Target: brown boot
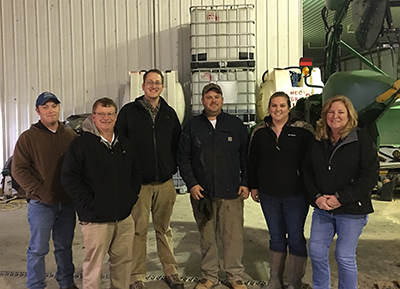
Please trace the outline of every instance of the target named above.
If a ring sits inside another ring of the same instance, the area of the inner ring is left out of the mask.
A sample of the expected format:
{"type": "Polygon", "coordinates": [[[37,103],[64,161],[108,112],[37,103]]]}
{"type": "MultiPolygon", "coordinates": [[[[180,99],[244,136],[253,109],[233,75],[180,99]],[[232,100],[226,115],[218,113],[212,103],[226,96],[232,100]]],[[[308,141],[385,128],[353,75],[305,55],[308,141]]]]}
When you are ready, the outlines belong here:
{"type": "Polygon", "coordinates": [[[202,278],[196,285],[193,289],[208,289],[212,288],[216,286],[216,284],[215,284],[211,281],[204,278],[202,278]]]}
{"type": "Polygon", "coordinates": [[[272,251],[271,249],[270,254],[270,278],[266,286],[264,286],[260,289],[282,289],[284,288],[283,279],[283,274],[285,266],[285,261],[287,253],[272,251]]]}
{"type": "Polygon", "coordinates": [[[305,274],[306,265],[307,259],[307,257],[296,256],[291,254],[289,256],[290,284],[288,288],[289,289],[301,289],[302,285],[302,279],[305,274]]]}

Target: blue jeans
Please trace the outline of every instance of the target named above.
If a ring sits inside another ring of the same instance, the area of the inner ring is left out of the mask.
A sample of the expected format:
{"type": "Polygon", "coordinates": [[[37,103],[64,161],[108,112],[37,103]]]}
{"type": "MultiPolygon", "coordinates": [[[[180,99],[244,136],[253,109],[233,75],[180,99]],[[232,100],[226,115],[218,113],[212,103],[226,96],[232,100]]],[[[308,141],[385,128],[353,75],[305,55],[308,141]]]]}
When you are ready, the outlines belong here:
{"type": "Polygon", "coordinates": [[[57,265],[56,278],[60,288],[67,288],[74,284],[73,275],[75,270],[72,259],[72,241],[74,236],[74,232],[76,219],[74,207],[73,203],[69,203],[53,205],[48,205],[35,200],[30,200],[28,207],[28,212],[27,217],[29,222],[31,235],[27,252],[27,281],[26,286],[30,289],[42,289],[46,287],[45,278],[46,278],[45,257],[49,251],[49,243],[51,232],[54,245],[54,252],[55,260],[57,265]]]}
{"type": "Polygon", "coordinates": [[[330,289],[330,281],[329,250],[331,245],[334,235],[337,234],[336,248],[335,255],[338,266],[338,278],[339,280],[338,289],[357,289],[357,277],[356,248],[362,231],[368,220],[368,215],[352,215],[348,214],[334,215],[326,211],[315,208],[313,214],[310,239],[309,244],[309,253],[311,260],[313,272],[313,289],[330,289]]]}
{"type": "Polygon", "coordinates": [[[293,255],[305,257],[307,255],[306,240],[304,236],[304,226],[309,208],[309,202],[308,197],[302,194],[286,197],[276,197],[260,192],[259,196],[264,216],[266,220],[270,236],[270,250],[278,252],[287,252],[287,248],[289,245],[289,253],[293,255]]]}

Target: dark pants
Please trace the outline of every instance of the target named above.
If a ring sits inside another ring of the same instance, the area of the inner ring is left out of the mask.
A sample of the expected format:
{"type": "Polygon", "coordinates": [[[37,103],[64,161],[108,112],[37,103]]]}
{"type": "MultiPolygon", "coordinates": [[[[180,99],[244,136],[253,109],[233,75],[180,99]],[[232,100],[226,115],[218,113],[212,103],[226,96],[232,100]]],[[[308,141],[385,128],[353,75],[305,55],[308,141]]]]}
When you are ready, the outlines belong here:
{"type": "Polygon", "coordinates": [[[304,236],[304,226],[309,207],[309,203],[308,199],[305,195],[301,194],[283,198],[281,197],[276,197],[260,192],[259,194],[261,206],[268,226],[270,237],[270,250],[278,252],[287,252],[287,247],[289,247],[289,253],[298,256],[307,256],[306,240],[304,236]]]}

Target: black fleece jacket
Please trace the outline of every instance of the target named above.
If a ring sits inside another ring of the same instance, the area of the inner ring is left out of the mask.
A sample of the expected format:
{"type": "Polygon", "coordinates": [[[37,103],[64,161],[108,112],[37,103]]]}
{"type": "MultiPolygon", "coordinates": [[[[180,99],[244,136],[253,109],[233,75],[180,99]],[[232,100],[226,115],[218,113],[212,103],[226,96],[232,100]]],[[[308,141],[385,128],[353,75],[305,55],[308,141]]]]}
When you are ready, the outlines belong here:
{"type": "Polygon", "coordinates": [[[154,124],[149,113],[138,100],[145,96],[141,96],[134,101],[123,106],[119,113],[116,125],[121,134],[129,138],[135,145],[138,151],[142,169],[143,183],[160,182],[164,182],[171,178],[173,174],[177,172],[176,156],[179,139],[181,132],[181,127],[178,118],[174,109],[168,105],[164,99],[160,96],[160,110],[158,111],[154,124]]]}
{"type": "Polygon", "coordinates": [[[264,193],[272,196],[281,197],[286,197],[298,194],[307,194],[302,177],[301,171],[304,157],[313,136],[313,130],[311,125],[305,122],[293,112],[291,112],[288,121],[283,128],[278,139],[271,127],[272,119],[269,115],[264,120],[253,132],[249,152],[248,172],[249,182],[249,189],[258,189],[260,193],[264,193]]]}
{"type": "Polygon", "coordinates": [[[330,212],[334,214],[367,214],[373,212],[371,200],[371,192],[377,181],[379,173],[379,161],[375,145],[365,129],[357,128],[350,133],[334,150],[329,157],[327,145],[327,140],[320,141],[314,140],[309,147],[303,166],[304,180],[313,206],[317,207],[315,203],[316,199],[322,195],[336,195],[342,206],[330,212]]]}
{"type": "Polygon", "coordinates": [[[61,181],[64,188],[69,195],[73,198],[80,222],[112,222],[122,220],[129,216],[133,207],[137,200],[141,184],[141,174],[139,162],[136,150],[132,142],[123,136],[116,136],[111,146],[102,141],[101,137],[91,132],[85,132],[73,141],[68,149],[62,166],[61,181]]]}

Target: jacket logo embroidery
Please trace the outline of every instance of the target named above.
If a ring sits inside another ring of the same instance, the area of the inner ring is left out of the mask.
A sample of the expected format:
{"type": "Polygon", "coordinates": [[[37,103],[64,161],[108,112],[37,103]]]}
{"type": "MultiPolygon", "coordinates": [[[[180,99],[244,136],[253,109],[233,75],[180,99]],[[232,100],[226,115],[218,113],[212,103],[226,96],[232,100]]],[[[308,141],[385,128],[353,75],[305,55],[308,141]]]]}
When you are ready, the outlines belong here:
{"type": "Polygon", "coordinates": [[[228,142],[232,142],[233,140],[233,138],[229,136],[228,138],[228,142]]]}
{"type": "Polygon", "coordinates": [[[288,137],[296,137],[297,135],[292,133],[288,133],[288,137]]]}

